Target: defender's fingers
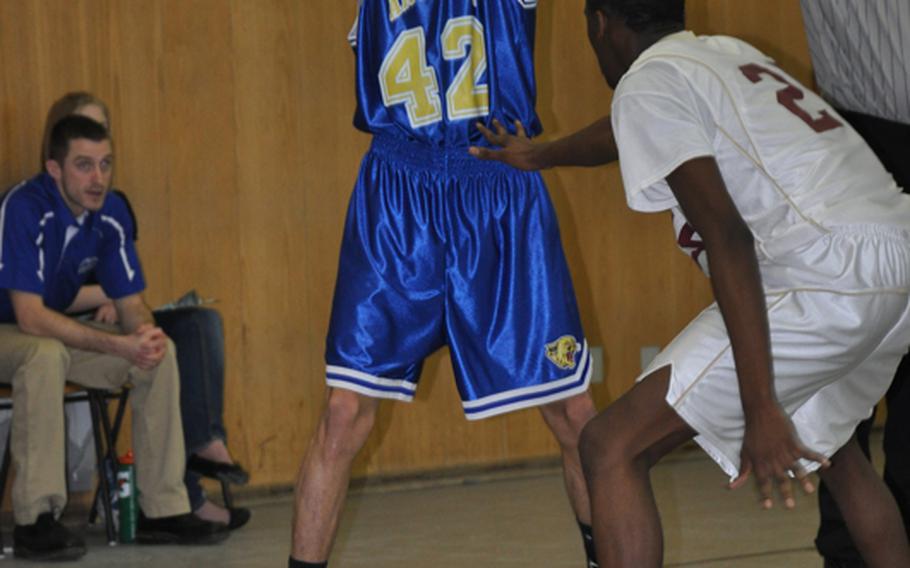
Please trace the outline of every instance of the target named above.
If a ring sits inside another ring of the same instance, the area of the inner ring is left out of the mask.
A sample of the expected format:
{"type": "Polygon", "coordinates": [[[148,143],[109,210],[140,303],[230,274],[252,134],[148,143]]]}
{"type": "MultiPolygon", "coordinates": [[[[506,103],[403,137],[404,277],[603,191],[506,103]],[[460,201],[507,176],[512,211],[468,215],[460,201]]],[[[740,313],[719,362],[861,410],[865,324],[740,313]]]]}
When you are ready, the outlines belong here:
{"type": "Polygon", "coordinates": [[[746,483],[750,476],[752,468],[751,463],[746,459],[741,460],[741,465],[739,475],[732,481],[728,484],[728,488],[733,490],[741,488],[746,483]]]}
{"type": "Polygon", "coordinates": [[[800,457],[806,460],[815,462],[820,464],[822,469],[827,469],[830,465],[830,460],[822,454],[807,449],[803,449],[801,453],[800,457]]]}
{"type": "Polygon", "coordinates": [[[733,490],[738,489],[744,486],[747,482],[750,476],[750,475],[747,471],[746,473],[742,473],[736,478],[728,484],[728,488],[733,490]]]}
{"type": "Polygon", "coordinates": [[[810,494],[814,493],[815,489],[815,485],[810,478],[808,472],[801,465],[797,463],[791,469],[795,477],[805,493],[810,494]]]}
{"type": "Polygon", "coordinates": [[[475,147],[473,146],[468,149],[469,154],[481,160],[492,161],[499,161],[499,152],[487,148],[479,147],[475,147]]]}
{"type": "Polygon", "coordinates": [[[757,485],[759,493],[761,507],[764,509],[771,509],[773,506],[773,483],[772,478],[768,477],[762,478],[757,478],[757,485]]]}
{"type": "Polygon", "coordinates": [[[778,474],[777,480],[778,490],[780,493],[782,502],[787,509],[793,509],[795,506],[795,499],[793,493],[793,488],[791,479],[786,473],[778,474]]]}
{"type": "Polygon", "coordinates": [[[516,135],[520,137],[527,138],[527,135],[523,125],[520,120],[516,119],[514,122],[516,130],[516,135]]]}
{"type": "Polygon", "coordinates": [[[507,130],[498,119],[493,119],[493,125],[495,129],[498,136],[503,137],[509,134],[507,130]]]}
{"type": "Polygon", "coordinates": [[[477,129],[479,130],[486,140],[494,144],[496,136],[493,132],[480,122],[477,122],[476,125],[477,129]]]}

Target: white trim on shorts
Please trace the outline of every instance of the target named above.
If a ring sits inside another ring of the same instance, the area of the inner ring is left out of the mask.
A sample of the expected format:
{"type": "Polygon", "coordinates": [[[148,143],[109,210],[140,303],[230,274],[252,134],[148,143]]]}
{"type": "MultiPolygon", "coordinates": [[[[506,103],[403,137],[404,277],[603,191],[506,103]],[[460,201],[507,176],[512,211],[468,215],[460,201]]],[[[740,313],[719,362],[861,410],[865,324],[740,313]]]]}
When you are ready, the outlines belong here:
{"type": "MultiPolygon", "coordinates": [[[[513,389],[462,403],[466,418],[470,420],[477,420],[530,407],[543,405],[580,394],[588,390],[593,368],[586,339],[585,339],[579,364],[573,374],[564,378],[533,386],[513,389]]],[[[326,370],[326,382],[328,386],[352,391],[370,397],[408,402],[412,401],[416,392],[417,383],[401,379],[384,378],[341,366],[327,365],[326,370]]]]}
{"type": "Polygon", "coordinates": [[[592,365],[587,343],[585,339],[580,359],[581,363],[573,374],[565,378],[534,386],[517,388],[469,401],[463,401],[464,414],[468,420],[476,420],[535,406],[539,406],[567,398],[585,392],[589,385],[592,373],[592,365]]]}
{"type": "Polygon", "coordinates": [[[413,399],[417,387],[416,383],[402,379],[384,378],[341,366],[327,365],[326,370],[326,382],[328,386],[350,390],[367,396],[409,402],[413,399]]]}

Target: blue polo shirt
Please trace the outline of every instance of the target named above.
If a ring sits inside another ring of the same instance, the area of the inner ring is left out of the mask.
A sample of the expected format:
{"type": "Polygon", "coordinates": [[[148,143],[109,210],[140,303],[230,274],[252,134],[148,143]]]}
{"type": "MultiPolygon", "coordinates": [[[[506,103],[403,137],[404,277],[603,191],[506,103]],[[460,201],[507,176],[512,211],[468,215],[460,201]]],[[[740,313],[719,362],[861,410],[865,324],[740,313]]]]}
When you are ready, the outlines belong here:
{"type": "Polygon", "coordinates": [[[132,236],[134,231],[132,219],[124,199],[113,193],[108,194],[101,209],[96,212],[86,212],[77,219],[65,203],[53,178],[44,172],[8,191],[0,206],[0,323],[12,323],[16,321],[10,299],[9,289],[40,294],[46,307],[61,312],[70,306],[80,288],[93,271],[108,297],[116,299],[143,291],[145,284],[132,236]]]}

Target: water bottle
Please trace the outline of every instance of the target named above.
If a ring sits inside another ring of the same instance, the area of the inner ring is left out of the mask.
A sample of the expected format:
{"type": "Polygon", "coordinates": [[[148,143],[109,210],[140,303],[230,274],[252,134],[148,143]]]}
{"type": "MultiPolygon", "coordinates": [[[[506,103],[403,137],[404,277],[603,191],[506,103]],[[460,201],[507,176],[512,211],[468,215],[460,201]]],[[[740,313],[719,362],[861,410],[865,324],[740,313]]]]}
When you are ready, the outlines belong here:
{"type": "Polygon", "coordinates": [[[135,541],[138,512],[138,506],[136,496],[134,458],[131,450],[118,459],[117,482],[118,492],[119,542],[124,543],[131,543],[135,541]]]}

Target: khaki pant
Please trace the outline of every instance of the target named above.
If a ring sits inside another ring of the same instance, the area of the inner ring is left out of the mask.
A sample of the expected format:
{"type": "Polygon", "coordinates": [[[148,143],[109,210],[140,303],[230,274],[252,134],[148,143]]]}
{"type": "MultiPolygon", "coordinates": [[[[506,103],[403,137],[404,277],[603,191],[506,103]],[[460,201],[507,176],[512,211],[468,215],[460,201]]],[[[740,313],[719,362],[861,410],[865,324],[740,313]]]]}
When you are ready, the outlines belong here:
{"type": "Polygon", "coordinates": [[[67,381],[91,388],[116,389],[127,383],[131,384],[132,438],[141,510],[150,518],[182,514],[190,510],[184,483],[185,457],[179,402],[179,377],[173,344],[169,339],[167,355],[154,370],[144,371],[133,366],[126,359],[106,354],[70,348],[58,340],[23,334],[15,324],[0,324],[0,382],[11,384],[13,393],[11,452],[16,473],[12,494],[15,523],[21,525],[34,523],[40,513],[53,512],[57,517],[66,504],[65,440],[63,403],[64,387],[67,381]]]}

